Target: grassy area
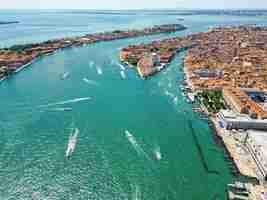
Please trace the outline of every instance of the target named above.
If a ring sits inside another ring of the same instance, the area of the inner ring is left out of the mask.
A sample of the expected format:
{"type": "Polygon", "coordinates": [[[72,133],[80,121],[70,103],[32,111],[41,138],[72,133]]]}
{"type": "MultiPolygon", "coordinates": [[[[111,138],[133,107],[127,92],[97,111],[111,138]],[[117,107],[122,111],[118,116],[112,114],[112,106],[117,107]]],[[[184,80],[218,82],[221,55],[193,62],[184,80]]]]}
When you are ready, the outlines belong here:
{"type": "Polygon", "coordinates": [[[217,113],[222,109],[226,109],[225,104],[223,98],[222,92],[220,91],[202,91],[200,94],[199,92],[197,96],[200,100],[205,106],[208,110],[209,112],[213,113],[217,113]]]}
{"type": "Polygon", "coordinates": [[[138,60],[137,58],[133,56],[129,56],[127,60],[126,61],[130,64],[134,66],[137,66],[138,60]]]}

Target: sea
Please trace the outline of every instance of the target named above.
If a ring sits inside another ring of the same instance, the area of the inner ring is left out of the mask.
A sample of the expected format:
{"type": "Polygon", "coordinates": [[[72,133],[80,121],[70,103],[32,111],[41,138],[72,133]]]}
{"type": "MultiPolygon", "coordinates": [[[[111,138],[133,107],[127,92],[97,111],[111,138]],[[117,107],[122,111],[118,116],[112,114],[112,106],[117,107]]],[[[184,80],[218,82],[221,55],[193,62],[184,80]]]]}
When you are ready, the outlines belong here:
{"type": "Polygon", "coordinates": [[[39,42],[51,39],[83,35],[89,33],[117,30],[140,29],[151,26],[169,23],[180,23],[188,27],[185,31],[104,42],[62,50],[52,55],[40,58],[20,72],[0,83],[0,200],[7,200],[130,200],[226,200],[226,187],[236,179],[230,171],[229,164],[225,159],[225,150],[214,141],[213,131],[209,126],[207,120],[192,111],[192,104],[188,103],[180,88],[184,76],[182,63],[186,52],[177,55],[168,67],[160,73],[146,80],[140,79],[135,70],[121,67],[118,56],[120,49],[131,44],[148,43],[152,41],[204,31],[214,27],[247,24],[267,25],[266,15],[200,14],[187,15],[178,12],[160,11],[103,11],[81,10],[0,10],[0,21],[20,21],[17,24],[0,25],[0,48],[8,47],[12,45],[39,42]],[[74,152],[68,158],[66,155],[69,139],[74,130],[78,130],[74,152]],[[69,74],[62,80],[63,73],[69,74]],[[125,74],[123,78],[121,70],[125,74]]]}

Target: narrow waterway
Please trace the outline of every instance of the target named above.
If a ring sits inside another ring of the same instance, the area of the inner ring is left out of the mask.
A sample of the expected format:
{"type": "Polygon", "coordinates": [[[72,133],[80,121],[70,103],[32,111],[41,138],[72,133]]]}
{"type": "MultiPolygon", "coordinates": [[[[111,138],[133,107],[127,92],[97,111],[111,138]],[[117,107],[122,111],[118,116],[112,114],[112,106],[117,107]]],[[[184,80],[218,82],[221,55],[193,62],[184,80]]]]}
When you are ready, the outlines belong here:
{"type": "Polygon", "coordinates": [[[4,82],[0,85],[1,93],[1,152],[0,157],[1,195],[7,198],[16,197],[25,199],[49,197],[49,199],[77,199],[77,195],[81,199],[130,199],[138,192],[141,199],[212,199],[215,195],[224,196],[224,187],[231,179],[221,152],[212,142],[209,130],[191,111],[191,107],[182,95],[179,86],[182,80],[181,64],[182,55],[178,56],[165,71],[146,81],[140,79],[134,70],[127,69],[125,73],[127,78],[122,80],[118,58],[118,49],[131,43],[150,40],[157,36],[101,43],[90,46],[65,50],[39,60],[29,68],[4,82]],[[204,150],[207,157],[203,161],[189,126],[189,119],[197,129],[206,129],[199,139],[205,141],[204,150]],[[69,159],[64,158],[69,136],[73,127],[80,129],[75,151],[69,159]],[[205,167],[206,162],[217,170],[219,174],[209,173],[205,167]],[[160,149],[162,157],[159,161],[155,159],[155,151],[160,149]],[[60,80],[60,73],[69,72],[69,77],[64,80],[60,80]],[[127,129],[133,136],[134,142],[124,134],[127,129]],[[65,107],[72,108],[72,112],[62,111],[65,107]]]}
{"type": "MultiPolygon", "coordinates": [[[[178,55],[167,69],[146,81],[139,78],[134,70],[129,69],[125,70],[126,79],[122,80],[118,58],[119,49],[128,45],[178,35],[183,35],[192,31],[205,30],[211,25],[218,23],[226,23],[220,18],[207,20],[189,17],[187,23],[191,24],[191,28],[184,32],[172,34],[166,34],[100,43],[84,47],[68,49],[40,59],[23,71],[0,84],[0,179],[0,196],[4,199],[76,199],[104,199],[123,199],[168,200],[225,199],[225,192],[226,184],[233,181],[221,150],[214,144],[211,131],[206,122],[191,111],[191,105],[187,103],[179,87],[183,79],[182,66],[182,60],[185,53],[178,55]],[[75,151],[67,160],[65,154],[70,134],[73,128],[79,129],[75,151]],[[66,72],[70,74],[64,81],[59,77],[66,72]],[[161,160],[155,159],[156,152],[160,152],[161,160]],[[132,136],[125,134],[126,129],[132,136]],[[64,109],[73,109],[65,112],[64,109]]],[[[5,44],[16,42],[17,38],[13,41],[8,39],[5,44]]]]}

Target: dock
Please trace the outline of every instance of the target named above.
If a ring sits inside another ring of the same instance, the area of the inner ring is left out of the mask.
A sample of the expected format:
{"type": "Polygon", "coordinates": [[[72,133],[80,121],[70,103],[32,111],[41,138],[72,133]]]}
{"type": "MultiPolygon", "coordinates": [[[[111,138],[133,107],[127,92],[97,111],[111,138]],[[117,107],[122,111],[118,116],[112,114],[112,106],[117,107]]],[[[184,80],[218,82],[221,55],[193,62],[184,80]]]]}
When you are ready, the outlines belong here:
{"type": "MultiPolygon", "coordinates": [[[[225,146],[230,157],[233,161],[238,170],[240,175],[245,176],[248,180],[246,183],[246,188],[249,194],[248,193],[248,198],[243,198],[245,200],[245,199],[250,200],[261,200],[262,191],[267,191],[267,188],[257,182],[258,178],[257,168],[256,164],[253,159],[243,146],[242,139],[237,137],[229,131],[227,130],[222,129],[219,125],[215,117],[210,118],[213,124],[216,131],[217,136],[221,139],[225,146]]],[[[228,198],[231,199],[240,199],[242,200],[242,198],[239,198],[239,193],[234,195],[232,191],[228,193],[228,198]]],[[[236,184],[228,184],[229,187],[233,186],[236,188],[242,188],[244,187],[240,185],[242,184],[238,184],[234,183],[236,184]]]]}

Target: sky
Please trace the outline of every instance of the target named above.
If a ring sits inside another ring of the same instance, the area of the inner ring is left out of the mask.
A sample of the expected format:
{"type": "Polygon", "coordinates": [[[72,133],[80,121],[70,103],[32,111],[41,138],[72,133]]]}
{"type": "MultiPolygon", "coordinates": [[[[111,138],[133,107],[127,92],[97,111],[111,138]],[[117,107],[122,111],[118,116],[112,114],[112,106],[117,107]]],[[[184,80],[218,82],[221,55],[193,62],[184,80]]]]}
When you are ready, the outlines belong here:
{"type": "Polygon", "coordinates": [[[236,9],[249,8],[249,9],[262,8],[260,9],[267,8],[267,0],[0,0],[0,9],[162,9],[166,8],[175,9],[223,9],[236,9]]]}

